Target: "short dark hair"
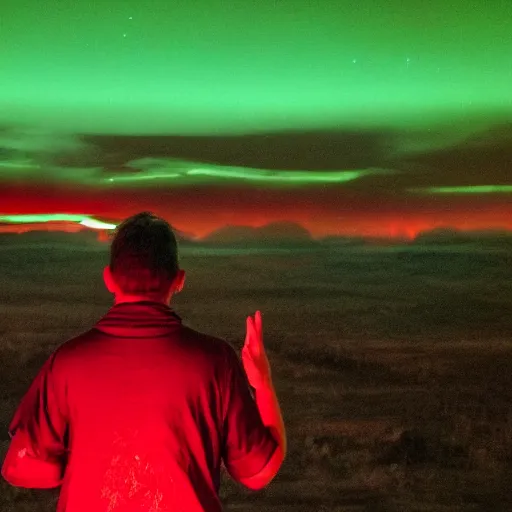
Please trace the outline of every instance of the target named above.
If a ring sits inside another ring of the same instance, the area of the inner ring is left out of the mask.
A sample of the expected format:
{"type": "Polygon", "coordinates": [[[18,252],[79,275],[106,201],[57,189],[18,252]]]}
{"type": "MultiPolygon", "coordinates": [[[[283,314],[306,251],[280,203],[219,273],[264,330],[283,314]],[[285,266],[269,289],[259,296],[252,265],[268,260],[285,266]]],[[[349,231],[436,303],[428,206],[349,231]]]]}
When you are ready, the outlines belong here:
{"type": "Polygon", "coordinates": [[[110,252],[110,268],[114,281],[124,293],[137,294],[148,294],[161,293],[177,275],[179,268],[177,239],[169,223],[163,219],[150,212],[145,211],[129,217],[116,227],[113,237],[110,252]]]}

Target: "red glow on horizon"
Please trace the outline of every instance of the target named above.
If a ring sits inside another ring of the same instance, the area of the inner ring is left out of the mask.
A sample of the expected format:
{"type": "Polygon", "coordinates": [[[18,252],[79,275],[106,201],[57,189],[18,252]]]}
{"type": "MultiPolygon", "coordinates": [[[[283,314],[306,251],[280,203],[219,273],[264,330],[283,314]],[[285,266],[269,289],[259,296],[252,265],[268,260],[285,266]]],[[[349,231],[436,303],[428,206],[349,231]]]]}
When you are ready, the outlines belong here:
{"type": "MultiPolygon", "coordinates": [[[[2,190],[0,214],[5,215],[61,213],[90,215],[96,218],[120,221],[137,212],[148,210],[167,219],[174,228],[199,239],[225,226],[246,226],[256,228],[275,222],[286,221],[295,223],[307,229],[313,238],[336,236],[413,239],[420,233],[439,228],[449,228],[465,231],[497,229],[512,230],[512,205],[495,198],[423,198],[414,202],[401,200],[390,197],[340,198],[339,191],[328,189],[317,191],[302,190],[293,195],[278,191],[247,192],[245,196],[241,190],[193,189],[183,192],[170,191],[155,197],[150,191],[130,190],[117,193],[85,189],[80,191],[58,187],[32,186],[25,184],[21,186],[9,185],[2,190]]],[[[26,225],[1,225],[0,232],[23,232],[35,230],[76,232],[85,228],[73,223],[26,225]]]]}
{"type": "Polygon", "coordinates": [[[49,222],[47,223],[38,223],[16,224],[6,224],[0,225],[0,233],[8,233],[21,234],[29,232],[41,231],[52,232],[56,232],[75,233],[89,229],[75,222],[49,222]]]}
{"type": "MultiPolygon", "coordinates": [[[[480,221],[469,222],[465,221],[458,223],[429,222],[424,220],[415,219],[407,222],[395,220],[388,221],[384,220],[378,226],[373,222],[355,221],[351,226],[331,231],[308,229],[314,239],[329,236],[398,239],[414,240],[420,234],[437,229],[455,229],[461,231],[485,231],[491,229],[499,229],[512,231],[512,222],[493,225],[480,221]]],[[[108,241],[107,231],[103,229],[92,229],[73,222],[48,222],[46,223],[12,224],[0,225],[0,233],[10,233],[21,234],[29,232],[55,232],[74,233],[92,230],[97,231],[99,240],[108,241]]],[[[193,230],[174,224],[175,229],[186,232],[200,240],[225,225],[202,227],[198,226],[193,230]]],[[[275,219],[263,223],[259,222],[235,224],[230,225],[234,226],[260,228],[272,222],[286,221],[290,219],[275,219]]],[[[296,222],[307,229],[308,227],[296,222]]]]}

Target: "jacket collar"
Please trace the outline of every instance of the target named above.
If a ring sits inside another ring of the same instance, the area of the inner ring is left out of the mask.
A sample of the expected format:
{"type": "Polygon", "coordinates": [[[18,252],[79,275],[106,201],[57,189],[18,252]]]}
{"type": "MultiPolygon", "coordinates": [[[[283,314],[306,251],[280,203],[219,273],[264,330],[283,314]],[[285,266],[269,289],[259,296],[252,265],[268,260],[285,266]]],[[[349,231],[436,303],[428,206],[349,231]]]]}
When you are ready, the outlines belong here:
{"type": "Polygon", "coordinates": [[[95,329],[112,336],[126,338],[146,338],[164,336],[182,327],[182,319],[167,305],[161,303],[149,301],[140,301],[115,304],[95,325],[95,329]]]}

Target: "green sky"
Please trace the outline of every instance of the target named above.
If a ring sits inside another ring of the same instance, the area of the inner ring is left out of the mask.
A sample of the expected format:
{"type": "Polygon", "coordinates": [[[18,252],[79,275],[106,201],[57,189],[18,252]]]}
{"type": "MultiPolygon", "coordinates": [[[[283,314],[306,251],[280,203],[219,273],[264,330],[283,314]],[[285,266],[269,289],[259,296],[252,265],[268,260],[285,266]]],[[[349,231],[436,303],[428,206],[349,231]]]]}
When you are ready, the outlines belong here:
{"type": "Polygon", "coordinates": [[[301,128],[353,124],[387,124],[420,123],[434,120],[512,113],[512,3],[508,1],[412,1],[248,0],[226,2],[191,0],[106,1],[62,0],[3,0],[0,21],[0,123],[25,122],[71,131],[103,133],[195,133],[234,132],[297,127],[301,128]]]}

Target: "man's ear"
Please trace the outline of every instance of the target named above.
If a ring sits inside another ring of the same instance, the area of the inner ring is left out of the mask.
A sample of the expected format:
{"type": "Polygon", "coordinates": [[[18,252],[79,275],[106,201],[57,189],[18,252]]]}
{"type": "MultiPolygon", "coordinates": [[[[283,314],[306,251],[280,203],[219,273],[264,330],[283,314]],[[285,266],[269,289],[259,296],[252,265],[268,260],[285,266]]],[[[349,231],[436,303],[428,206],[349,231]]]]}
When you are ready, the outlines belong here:
{"type": "Polygon", "coordinates": [[[186,274],[185,271],[180,269],[175,279],[175,291],[177,292],[181,292],[184,286],[186,274]]]}
{"type": "Polygon", "coordinates": [[[108,265],[104,268],[103,273],[103,278],[105,285],[107,289],[110,293],[116,293],[117,288],[114,282],[111,271],[109,265],[108,265]]]}

